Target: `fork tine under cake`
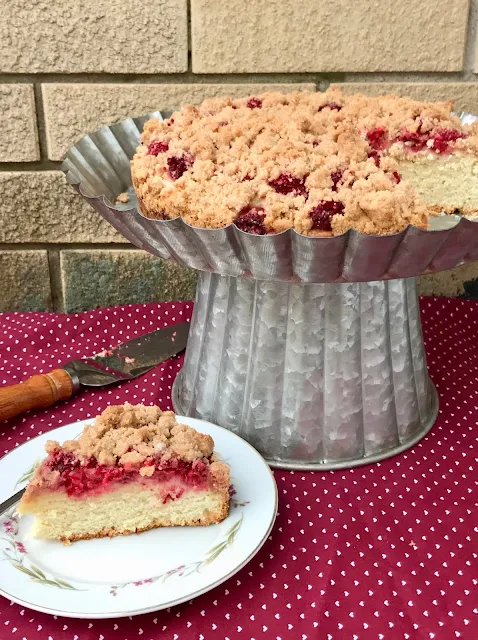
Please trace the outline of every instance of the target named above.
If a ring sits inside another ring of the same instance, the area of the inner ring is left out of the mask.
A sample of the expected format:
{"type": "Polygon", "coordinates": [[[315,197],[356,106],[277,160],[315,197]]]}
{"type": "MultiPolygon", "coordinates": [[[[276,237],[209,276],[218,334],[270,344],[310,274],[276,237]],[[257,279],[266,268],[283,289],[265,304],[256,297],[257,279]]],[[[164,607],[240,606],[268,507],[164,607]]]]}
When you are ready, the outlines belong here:
{"type": "Polygon", "coordinates": [[[126,405],[110,406],[90,425],[85,427],[78,439],[64,442],[48,441],[45,448],[48,455],[36,471],[19,505],[18,513],[35,515],[33,535],[40,538],[57,539],[69,544],[77,540],[137,533],[157,527],[207,525],[220,522],[228,515],[230,478],[228,466],[217,460],[213,451],[214,443],[212,438],[176,421],[174,412],[162,411],[156,406],[126,405]]]}
{"type": "Polygon", "coordinates": [[[206,100],[200,106],[186,105],[165,122],[153,118],[145,124],[140,145],[132,161],[132,177],[141,210],[147,217],[169,219],[180,217],[195,227],[218,228],[234,224],[243,231],[259,235],[276,233],[292,228],[304,235],[338,235],[352,228],[365,234],[381,235],[399,232],[409,225],[428,229],[430,215],[457,213],[471,218],[478,217],[478,125],[464,126],[451,112],[452,102],[426,103],[396,96],[370,97],[360,95],[346,96],[336,87],[323,92],[268,93],[235,100],[228,98],[206,100]]]}

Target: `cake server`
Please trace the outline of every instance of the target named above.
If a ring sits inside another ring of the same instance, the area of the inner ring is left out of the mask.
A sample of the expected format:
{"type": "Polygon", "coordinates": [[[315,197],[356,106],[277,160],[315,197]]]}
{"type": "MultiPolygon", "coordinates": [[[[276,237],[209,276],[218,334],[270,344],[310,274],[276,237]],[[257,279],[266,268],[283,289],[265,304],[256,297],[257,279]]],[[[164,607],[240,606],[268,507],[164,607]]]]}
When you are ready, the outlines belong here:
{"type": "Polygon", "coordinates": [[[9,509],[20,501],[22,497],[26,490],[26,486],[12,496],[0,504],[0,515],[4,514],[9,509]]]}
{"type": "Polygon", "coordinates": [[[184,350],[186,346],[189,332],[189,323],[185,322],[155,331],[120,344],[111,349],[104,350],[93,356],[71,361],[49,373],[36,375],[19,384],[0,388],[0,420],[11,418],[29,410],[49,407],[57,402],[67,400],[83,387],[100,387],[133,379],[145,373],[162,362],[184,350]]]}

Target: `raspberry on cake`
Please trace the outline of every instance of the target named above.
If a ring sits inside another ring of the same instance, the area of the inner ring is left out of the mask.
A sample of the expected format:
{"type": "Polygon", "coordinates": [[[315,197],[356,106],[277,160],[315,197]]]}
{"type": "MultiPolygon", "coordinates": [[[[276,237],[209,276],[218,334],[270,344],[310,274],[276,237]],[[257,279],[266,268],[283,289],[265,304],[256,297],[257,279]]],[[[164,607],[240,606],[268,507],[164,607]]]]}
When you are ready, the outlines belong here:
{"type": "Polygon", "coordinates": [[[458,212],[470,218],[478,217],[478,125],[462,126],[459,119],[451,114],[452,103],[425,103],[395,96],[376,97],[346,96],[336,87],[323,93],[301,92],[286,94],[272,92],[235,100],[229,98],[205,100],[200,106],[186,105],[164,123],[155,118],[146,123],[138,149],[131,163],[133,182],[142,212],[150,218],[171,219],[180,216],[193,227],[219,228],[234,224],[243,231],[257,235],[277,233],[292,228],[304,235],[337,235],[353,229],[366,234],[381,235],[396,233],[411,225],[427,230],[432,214],[458,212]]]}
{"type": "Polygon", "coordinates": [[[19,505],[18,513],[35,515],[33,535],[40,538],[57,539],[67,543],[82,539],[138,533],[156,527],[206,525],[220,522],[228,515],[230,478],[228,465],[216,460],[213,450],[214,443],[212,438],[176,421],[174,413],[169,411],[163,412],[156,406],[126,405],[108,407],[92,424],[87,426],[77,440],[66,441],[62,444],[49,440],[46,445],[48,456],[38,468],[19,505]]]}

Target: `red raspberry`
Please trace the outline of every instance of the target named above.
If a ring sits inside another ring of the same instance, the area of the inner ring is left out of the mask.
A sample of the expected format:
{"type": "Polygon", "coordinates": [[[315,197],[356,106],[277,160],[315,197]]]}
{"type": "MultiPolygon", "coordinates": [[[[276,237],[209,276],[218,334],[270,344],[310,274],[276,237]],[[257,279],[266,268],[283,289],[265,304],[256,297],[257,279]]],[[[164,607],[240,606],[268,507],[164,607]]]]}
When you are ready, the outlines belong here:
{"type": "Polygon", "coordinates": [[[366,135],[367,141],[369,145],[373,150],[377,151],[384,150],[388,145],[388,133],[386,127],[377,127],[377,128],[369,130],[366,135]]]}
{"type": "Polygon", "coordinates": [[[322,200],[315,206],[310,215],[312,219],[313,223],[311,228],[314,230],[328,231],[332,231],[331,220],[336,215],[344,215],[344,206],[342,202],[333,200],[322,200]]]}
{"type": "Polygon", "coordinates": [[[179,179],[188,169],[190,169],[194,162],[194,160],[190,155],[184,154],[180,156],[172,156],[167,159],[167,163],[170,175],[173,180],[179,179]]]}
{"type": "Polygon", "coordinates": [[[374,161],[377,167],[380,167],[380,154],[376,151],[370,151],[368,155],[369,158],[373,158],[374,161]]]}
{"type": "Polygon", "coordinates": [[[342,108],[342,106],[332,102],[333,103],[328,103],[324,105],[318,109],[319,112],[325,109],[334,110],[340,111],[342,108]]]}
{"type": "Polygon", "coordinates": [[[449,142],[454,142],[458,139],[468,137],[465,133],[455,130],[449,129],[438,129],[433,136],[433,145],[431,148],[437,153],[446,153],[449,149],[449,142]]]}
{"type": "Polygon", "coordinates": [[[260,98],[252,97],[248,100],[247,105],[247,107],[251,109],[260,108],[262,107],[262,101],[260,98]]]}
{"type": "Polygon", "coordinates": [[[336,192],[338,189],[338,185],[342,179],[344,172],[344,170],[339,170],[332,173],[331,176],[332,184],[333,182],[332,190],[336,192]]]}
{"type": "Polygon", "coordinates": [[[247,208],[247,207],[240,211],[238,215],[234,221],[237,227],[243,231],[257,235],[265,235],[267,231],[264,225],[264,220],[266,216],[264,209],[260,207],[247,208]]]}
{"type": "Polygon", "coordinates": [[[285,173],[279,175],[276,179],[269,181],[269,185],[278,193],[285,195],[290,194],[307,196],[307,190],[305,186],[305,178],[299,178],[285,173]]]}
{"type": "Polygon", "coordinates": [[[149,144],[148,149],[148,155],[152,155],[157,156],[161,153],[168,151],[169,147],[169,143],[166,141],[154,141],[149,144]]]}

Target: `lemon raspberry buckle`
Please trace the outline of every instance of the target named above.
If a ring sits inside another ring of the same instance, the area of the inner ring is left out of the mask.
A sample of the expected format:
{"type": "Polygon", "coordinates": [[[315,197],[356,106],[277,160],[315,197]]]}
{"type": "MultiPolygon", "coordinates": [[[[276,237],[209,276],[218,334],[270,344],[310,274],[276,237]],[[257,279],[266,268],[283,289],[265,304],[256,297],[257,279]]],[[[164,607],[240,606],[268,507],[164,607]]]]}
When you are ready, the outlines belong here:
{"type": "Polygon", "coordinates": [[[212,438],[176,421],[174,412],[162,412],[158,407],[126,404],[107,408],[92,425],[87,426],[77,440],[66,441],[63,445],[49,440],[46,445],[48,456],[38,468],[19,505],[18,513],[35,515],[34,536],[61,540],[67,543],[82,539],[136,533],[157,527],[174,526],[208,525],[222,521],[228,515],[230,479],[228,465],[217,461],[213,451],[214,443],[212,438]]]}
{"type": "Polygon", "coordinates": [[[381,235],[399,232],[409,225],[427,229],[430,216],[443,213],[459,213],[469,217],[478,216],[478,126],[463,126],[457,117],[451,115],[452,103],[424,103],[394,96],[378,97],[346,96],[335,87],[323,93],[299,92],[288,94],[272,93],[241,99],[208,99],[199,106],[187,105],[163,123],[155,118],[146,123],[139,147],[132,161],[132,176],[141,211],[150,218],[171,219],[180,216],[194,227],[220,228],[234,223],[243,231],[261,235],[280,232],[292,228],[304,235],[336,235],[352,229],[368,234],[381,235]]]}

